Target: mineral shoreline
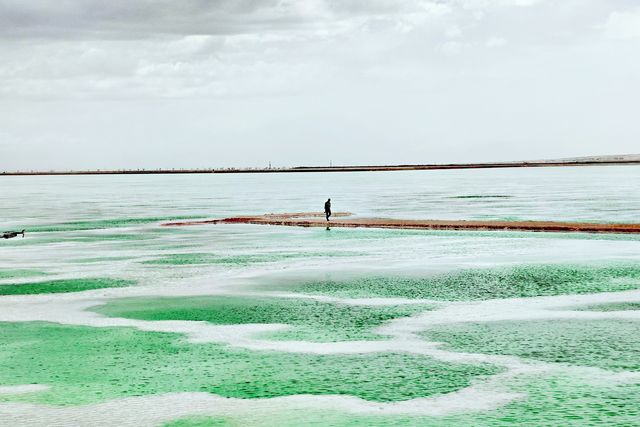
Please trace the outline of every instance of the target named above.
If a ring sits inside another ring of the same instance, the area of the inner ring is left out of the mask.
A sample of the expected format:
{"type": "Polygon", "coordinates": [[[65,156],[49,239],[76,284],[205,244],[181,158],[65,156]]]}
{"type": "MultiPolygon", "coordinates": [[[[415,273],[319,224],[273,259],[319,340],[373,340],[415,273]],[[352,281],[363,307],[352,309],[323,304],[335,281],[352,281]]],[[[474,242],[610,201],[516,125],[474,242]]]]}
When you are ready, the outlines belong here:
{"type": "Polygon", "coordinates": [[[640,234],[640,224],[600,223],[543,221],[509,221],[487,220],[424,220],[380,218],[350,218],[351,213],[334,213],[332,221],[327,222],[322,213],[299,213],[269,214],[257,216],[248,216],[196,221],[171,222],[162,224],[164,226],[190,226],[212,224],[250,224],[307,227],[335,227],[405,229],[447,230],[505,231],[556,232],[640,234]]]}
{"type": "Polygon", "coordinates": [[[399,165],[376,165],[340,166],[311,166],[276,168],[216,168],[194,169],[131,169],[109,170],[31,171],[8,171],[0,172],[0,176],[54,176],[77,175],[141,175],[164,174],[240,174],[263,173],[306,173],[345,172],[405,171],[412,170],[476,169],[515,168],[548,167],[597,166],[611,166],[640,165],[640,160],[590,160],[586,161],[540,161],[473,163],[429,164],[399,165]]]}

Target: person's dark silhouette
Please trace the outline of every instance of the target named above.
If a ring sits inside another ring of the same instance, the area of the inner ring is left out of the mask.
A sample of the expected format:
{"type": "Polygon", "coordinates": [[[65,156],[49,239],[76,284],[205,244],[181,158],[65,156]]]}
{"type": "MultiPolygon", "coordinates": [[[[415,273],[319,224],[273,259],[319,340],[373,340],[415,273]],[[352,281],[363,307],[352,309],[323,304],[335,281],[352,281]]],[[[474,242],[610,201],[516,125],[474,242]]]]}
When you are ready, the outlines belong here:
{"type": "Polygon", "coordinates": [[[7,239],[13,238],[18,236],[18,235],[22,234],[23,239],[26,231],[24,230],[20,231],[11,231],[3,232],[2,234],[2,238],[7,239]]]}
{"type": "Polygon", "coordinates": [[[326,219],[328,222],[331,215],[331,200],[330,198],[325,202],[324,206],[324,210],[326,217],[326,219]]]}

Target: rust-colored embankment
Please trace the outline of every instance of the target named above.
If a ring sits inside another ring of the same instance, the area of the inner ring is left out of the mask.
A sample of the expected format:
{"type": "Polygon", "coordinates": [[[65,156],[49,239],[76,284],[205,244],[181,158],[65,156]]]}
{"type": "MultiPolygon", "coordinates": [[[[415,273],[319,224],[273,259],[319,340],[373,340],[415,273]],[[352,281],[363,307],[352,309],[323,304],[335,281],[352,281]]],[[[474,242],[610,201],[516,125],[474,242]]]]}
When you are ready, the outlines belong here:
{"type": "Polygon", "coordinates": [[[269,214],[257,216],[233,217],[229,218],[197,221],[174,222],[162,224],[164,226],[185,226],[211,224],[251,224],[309,227],[348,227],[407,229],[450,230],[474,230],[558,232],[606,233],[629,233],[640,234],[640,224],[587,223],[545,221],[516,221],[436,220],[419,220],[376,218],[350,218],[350,213],[334,213],[330,222],[326,221],[323,213],[286,213],[284,214],[269,214]]]}

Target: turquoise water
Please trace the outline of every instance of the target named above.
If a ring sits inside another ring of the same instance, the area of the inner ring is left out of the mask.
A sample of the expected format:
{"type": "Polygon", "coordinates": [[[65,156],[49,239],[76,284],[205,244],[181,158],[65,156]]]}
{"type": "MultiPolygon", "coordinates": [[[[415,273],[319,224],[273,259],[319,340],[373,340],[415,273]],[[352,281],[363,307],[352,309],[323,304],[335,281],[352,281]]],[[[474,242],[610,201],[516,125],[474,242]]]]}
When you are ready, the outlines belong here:
{"type": "Polygon", "coordinates": [[[0,425],[378,425],[383,426],[640,425],[640,376],[637,359],[640,312],[640,236],[354,229],[312,229],[249,225],[214,225],[179,228],[160,227],[161,222],[183,218],[210,218],[274,212],[319,211],[327,197],[332,197],[334,211],[349,211],[359,216],[435,219],[538,219],[640,223],[640,167],[578,168],[365,173],[233,175],[50,177],[0,177],[1,229],[28,229],[25,237],[0,242],[0,425]]]}

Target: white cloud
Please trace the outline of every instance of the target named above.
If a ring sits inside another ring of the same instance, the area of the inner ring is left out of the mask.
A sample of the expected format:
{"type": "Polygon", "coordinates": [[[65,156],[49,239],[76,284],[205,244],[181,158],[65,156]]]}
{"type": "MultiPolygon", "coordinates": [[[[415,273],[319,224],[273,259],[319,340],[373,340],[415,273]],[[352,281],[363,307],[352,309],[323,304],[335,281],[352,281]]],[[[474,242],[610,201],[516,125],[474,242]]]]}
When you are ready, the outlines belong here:
{"type": "MultiPolygon", "coordinates": [[[[430,155],[431,161],[475,159],[558,157],[592,152],[624,151],[637,142],[640,126],[632,115],[640,85],[640,60],[635,39],[637,9],[621,13],[621,2],[570,0],[560,2],[522,0],[315,0],[308,2],[289,0],[109,0],[28,0],[0,0],[0,129],[13,136],[0,138],[23,161],[35,161],[27,152],[60,141],[60,165],[84,158],[69,148],[69,141],[83,141],[89,149],[101,150],[96,162],[111,159],[115,167],[122,157],[110,146],[117,143],[141,155],[127,157],[131,163],[164,159],[193,167],[189,149],[226,164],[249,164],[274,152],[274,147],[283,147],[282,162],[309,163],[304,156],[324,156],[326,143],[360,161],[413,160],[430,155]],[[627,43],[593,37],[596,24],[605,22],[609,36],[630,38],[627,43]],[[161,149],[148,151],[150,139],[161,149]]],[[[44,155],[34,167],[49,167],[44,155]]]]}
{"type": "Polygon", "coordinates": [[[501,37],[493,36],[486,40],[485,45],[486,47],[490,48],[494,48],[503,46],[507,44],[507,40],[501,37]]]}
{"type": "Polygon", "coordinates": [[[546,1],[544,0],[460,0],[465,7],[471,9],[487,9],[499,7],[528,7],[540,4],[546,1]]]}
{"type": "Polygon", "coordinates": [[[629,39],[640,38],[640,7],[627,11],[616,11],[611,13],[605,23],[602,27],[608,37],[615,39],[629,39]]]}
{"type": "Polygon", "coordinates": [[[458,38],[462,36],[462,32],[461,28],[457,25],[454,25],[446,29],[445,33],[445,37],[450,38],[458,38]]]}

